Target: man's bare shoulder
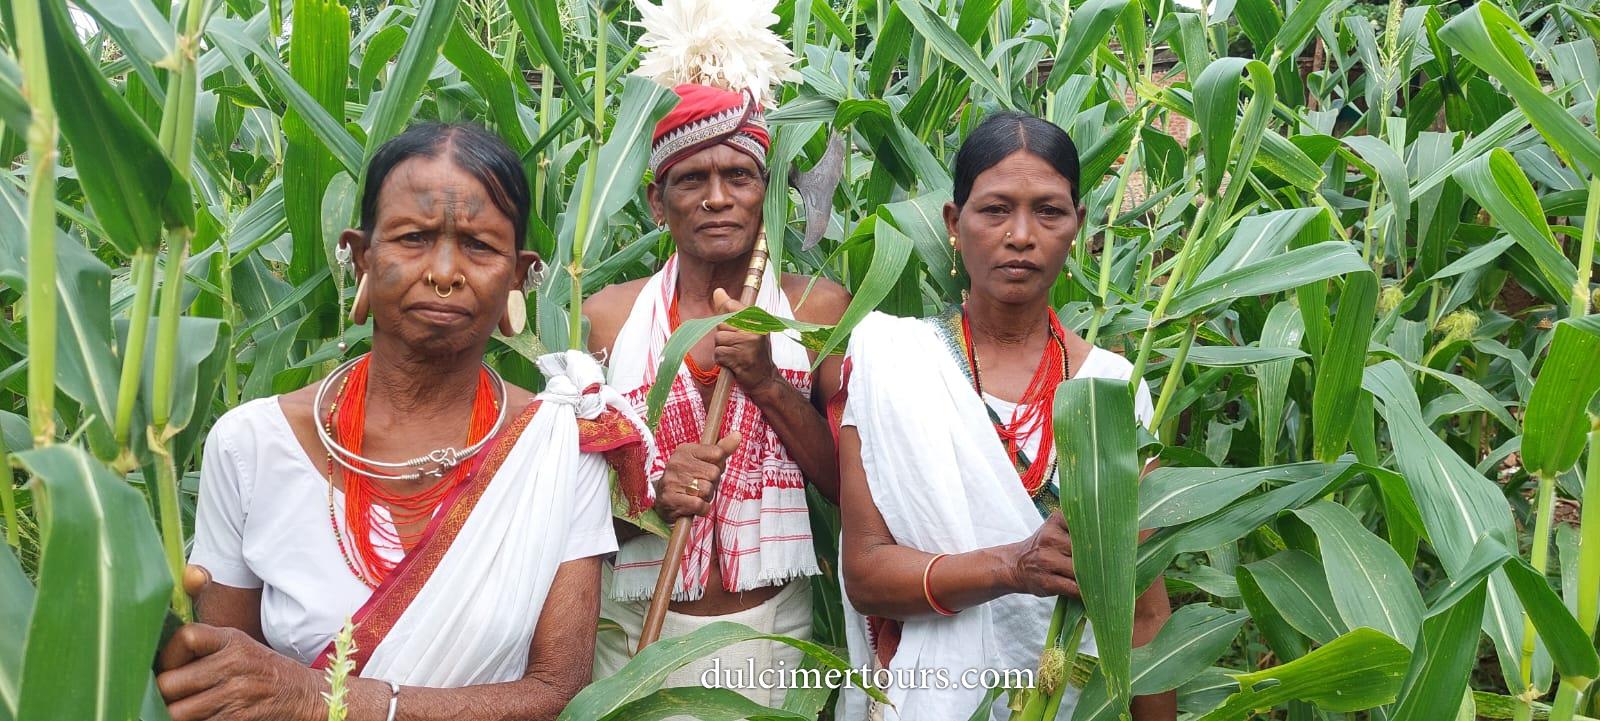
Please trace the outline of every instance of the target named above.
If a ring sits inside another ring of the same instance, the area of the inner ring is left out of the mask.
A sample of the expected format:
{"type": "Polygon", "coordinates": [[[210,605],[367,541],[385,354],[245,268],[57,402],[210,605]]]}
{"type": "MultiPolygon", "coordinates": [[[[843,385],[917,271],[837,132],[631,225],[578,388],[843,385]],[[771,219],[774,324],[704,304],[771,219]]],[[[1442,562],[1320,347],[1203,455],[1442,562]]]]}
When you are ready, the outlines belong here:
{"type": "Polygon", "coordinates": [[[608,286],[596,292],[584,301],[582,311],[590,324],[589,345],[591,350],[597,351],[609,348],[626,320],[633,306],[649,279],[642,278],[608,286]]]}
{"type": "Polygon", "coordinates": [[[784,292],[794,307],[796,319],[805,322],[832,325],[838,322],[851,300],[851,295],[843,286],[827,278],[785,273],[782,278],[784,292]]]}

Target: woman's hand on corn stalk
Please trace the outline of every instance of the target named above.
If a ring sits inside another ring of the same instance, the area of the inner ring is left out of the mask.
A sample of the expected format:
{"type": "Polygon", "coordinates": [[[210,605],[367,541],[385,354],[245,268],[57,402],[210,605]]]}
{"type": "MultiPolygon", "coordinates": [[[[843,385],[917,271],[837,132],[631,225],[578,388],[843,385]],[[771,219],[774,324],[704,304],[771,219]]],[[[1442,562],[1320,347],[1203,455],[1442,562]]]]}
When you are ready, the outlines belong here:
{"type": "Polygon", "coordinates": [[[197,624],[182,626],[162,651],[156,683],[173,721],[289,721],[326,717],[320,694],[322,687],[321,674],[275,652],[238,629],[197,624]]]}
{"type": "Polygon", "coordinates": [[[1009,586],[1015,593],[1027,593],[1041,597],[1062,596],[1079,597],[1080,593],[1075,576],[1071,540],[1060,511],[1056,510],[1033,535],[1006,548],[1009,555],[1009,586]]]}

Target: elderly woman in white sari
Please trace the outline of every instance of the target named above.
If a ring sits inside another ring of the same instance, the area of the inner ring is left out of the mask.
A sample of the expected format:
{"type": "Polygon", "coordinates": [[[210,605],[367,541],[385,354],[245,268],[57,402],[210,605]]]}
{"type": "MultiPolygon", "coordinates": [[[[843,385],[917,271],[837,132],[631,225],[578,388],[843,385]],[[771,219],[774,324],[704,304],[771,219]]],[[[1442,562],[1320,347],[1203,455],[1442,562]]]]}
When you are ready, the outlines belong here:
{"type": "MultiPolygon", "coordinates": [[[[853,665],[887,669],[896,680],[932,670],[950,682],[895,684],[885,690],[894,707],[871,704],[861,692],[847,689],[844,719],[943,721],[1008,717],[1003,694],[986,715],[974,716],[986,695],[976,670],[1035,668],[1056,596],[1077,594],[1069,534],[1061,519],[1051,418],[1054,390],[1065,377],[1130,378],[1131,364],[1064,329],[1050,306],[1050,289],[1060,275],[1083,220],[1076,149],[1064,131],[1039,118],[1005,112],[987,118],[975,128],[956,156],[953,200],[943,211],[951,245],[971,282],[968,299],[936,318],[919,319],[871,315],[853,331],[846,362],[847,377],[840,432],[843,584],[849,599],[847,633],[853,665]]],[[[1137,600],[1134,642],[1147,643],[1171,613],[1160,581],[1137,600]]],[[[1175,697],[1166,694],[1133,701],[1136,721],[1175,718],[1175,697]]],[[[1149,390],[1138,384],[1135,413],[1147,424],[1152,413],[1149,390]]],[[[1056,718],[1070,719],[1075,699],[1068,697],[1056,718]]],[[[1093,653],[1092,633],[1078,650],[1093,653]]]]}
{"type": "Polygon", "coordinates": [[[340,257],[352,261],[358,280],[350,317],[373,324],[371,349],[305,389],[247,402],[220,418],[205,442],[192,562],[209,576],[197,598],[199,623],[182,627],[163,650],[157,684],[175,721],[210,719],[296,721],[328,718],[326,671],[347,618],[355,623],[354,676],[347,681],[348,719],[397,721],[553,718],[589,680],[599,607],[600,558],[617,550],[611,522],[608,459],[623,469],[638,469],[653,447],[629,403],[602,383],[602,370],[592,358],[577,352],[544,356],[538,363],[549,383],[538,396],[506,383],[483,361],[490,334],[520,334],[525,318],[523,280],[537,256],[524,248],[530,194],[518,157],[497,138],[474,126],[422,124],[385,143],[371,160],[361,201],[361,227],[342,233],[340,257]]]}

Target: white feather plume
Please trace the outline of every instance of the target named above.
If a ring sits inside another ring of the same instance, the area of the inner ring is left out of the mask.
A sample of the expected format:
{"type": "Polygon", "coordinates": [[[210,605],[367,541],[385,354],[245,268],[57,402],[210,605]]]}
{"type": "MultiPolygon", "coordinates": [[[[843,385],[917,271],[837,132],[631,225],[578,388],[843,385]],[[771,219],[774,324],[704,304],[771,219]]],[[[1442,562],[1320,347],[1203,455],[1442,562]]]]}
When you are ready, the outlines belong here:
{"type": "Polygon", "coordinates": [[[779,20],[774,11],[777,0],[663,0],[659,6],[645,0],[634,0],[642,16],[639,25],[646,29],[638,44],[645,49],[637,74],[670,88],[683,83],[692,83],[751,93],[765,108],[773,105],[772,85],[781,81],[799,81],[800,75],[792,68],[796,57],[770,27],[779,20]]]}

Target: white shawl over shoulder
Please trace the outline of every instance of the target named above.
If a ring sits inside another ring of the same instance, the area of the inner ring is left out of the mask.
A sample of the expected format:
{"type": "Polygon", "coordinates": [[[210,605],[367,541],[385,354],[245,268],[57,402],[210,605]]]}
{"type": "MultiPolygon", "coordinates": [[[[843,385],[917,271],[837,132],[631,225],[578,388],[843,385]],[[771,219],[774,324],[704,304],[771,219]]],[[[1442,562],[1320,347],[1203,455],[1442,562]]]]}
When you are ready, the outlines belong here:
{"type": "MultiPolygon", "coordinates": [[[[848,350],[851,366],[843,425],[855,425],[861,441],[861,456],[873,501],[898,544],[933,553],[958,553],[1016,542],[1034,533],[1041,524],[1040,515],[996,437],[983,403],[932,322],[873,313],[853,330],[848,350]]],[[[954,687],[969,669],[1035,669],[1054,600],[1019,594],[1002,597],[949,617],[922,617],[905,622],[890,669],[946,669],[954,687]]],[[[966,721],[983,701],[984,688],[907,688],[897,685],[885,690],[895,707],[887,711],[886,720],[966,721]]],[[[853,666],[872,665],[865,620],[846,602],[847,636],[853,666]]],[[[1132,367],[1117,355],[1097,349],[1075,378],[1090,375],[1112,377],[1128,378],[1132,367]]],[[[858,721],[865,716],[866,696],[851,687],[845,690],[843,719],[858,721]]],[[[1148,390],[1141,385],[1139,409],[1148,417],[1148,390]]],[[[995,718],[1006,718],[1004,694],[994,705],[995,718]]],[[[1074,698],[1066,699],[1059,718],[1070,718],[1074,698]]],[[[1092,635],[1080,650],[1093,653],[1092,635]]]]}

